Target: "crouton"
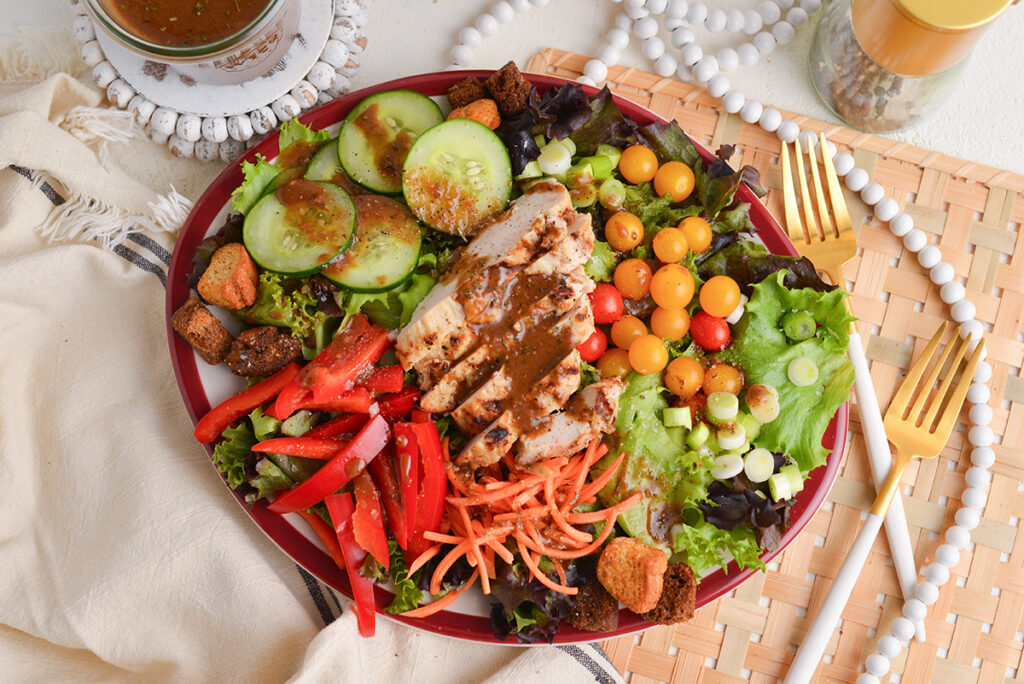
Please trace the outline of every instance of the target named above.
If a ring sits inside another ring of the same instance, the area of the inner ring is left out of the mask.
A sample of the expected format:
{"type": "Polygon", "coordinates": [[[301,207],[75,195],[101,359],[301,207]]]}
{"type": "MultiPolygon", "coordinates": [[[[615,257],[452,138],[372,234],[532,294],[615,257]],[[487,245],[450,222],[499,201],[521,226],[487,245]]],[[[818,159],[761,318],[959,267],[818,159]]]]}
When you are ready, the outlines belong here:
{"type": "Polygon", "coordinates": [[[217,318],[195,297],[191,297],[171,317],[172,326],[208,364],[215,365],[223,361],[230,349],[233,341],[232,337],[217,318]]]}
{"type": "Polygon", "coordinates": [[[299,360],[302,355],[301,342],[287,332],[273,326],[262,326],[243,331],[233,343],[225,361],[235,375],[250,377],[268,377],[289,363],[299,360]]]}
{"type": "Polygon", "coordinates": [[[512,116],[520,113],[526,108],[527,100],[532,86],[522,75],[514,62],[510,61],[486,80],[484,84],[497,104],[502,116],[512,116]]]}
{"type": "Polygon", "coordinates": [[[230,243],[222,246],[213,254],[210,264],[199,281],[197,289],[199,293],[208,303],[234,310],[240,309],[253,304],[257,297],[258,274],[255,264],[242,243],[230,243]]]}
{"type": "Polygon", "coordinates": [[[661,550],[629,537],[616,537],[604,549],[598,562],[597,575],[600,582],[614,598],[636,613],[642,613],[655,609],[662,594],[663,578],[667,568],[667,555],[661,550]]]}
{"type": "Polygon", "coordinates": [[[668,625],[690,620],[694,614],[696,588],[697,582],[691,568],[684,563],[671,563],[664,576],[662,593],[657,605],[651,610],[640,614],[641,618],[649,622],[668,625]]]}
{"type": "Polygon", "coordinates": [[[468,77],[455,83],[448,88],[446,92],[449,103],[453,109],[463,107],[475,101],[489,97],[481,79],[473,77],[468,77]]]}
{"type": "Polygon", "coordinates": [[[496,129],[500,125],[501,120],[496,103],[490,99],[480,99],[469,104],[455,109],[448,115],[447,119],[461,118],[473,120],[486,126],[492,130],[496,129]]]}
{"type": "Polygon", "coordinates": [[[592,580],[579,586],[579,591],[566,619],[572,626],[584,631],[607,632],[616,629],[618,625],[618,601],[612,597],[600,582],[592,580]]]}

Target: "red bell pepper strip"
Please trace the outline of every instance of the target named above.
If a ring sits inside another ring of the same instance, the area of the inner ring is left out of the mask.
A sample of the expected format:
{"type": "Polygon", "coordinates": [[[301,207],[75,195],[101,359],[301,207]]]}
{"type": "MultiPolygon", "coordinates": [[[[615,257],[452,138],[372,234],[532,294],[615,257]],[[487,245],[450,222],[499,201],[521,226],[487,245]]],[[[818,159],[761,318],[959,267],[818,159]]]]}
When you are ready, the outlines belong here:
{"type": "Polygon", "coordinates": [[[355,603],[359,633],[364,637],[372,637],[375,631],[375,605],[372,581],[360,575],[360,569],[367,554],[356,542],[353,532],[353,516],[355,509],[350,493],[333,494],[326,498],[326,504],[334,525],[351,586],[355,603]]]}
{"type": "Polygon", "coordinates": [[[438,531],[442,522],[444,513],[445,497],[448,492],[447,482],[440,438],[435,423],[412,423],[419,449],[420,465],[422,473],[417,503],[415,532],[410,538],[410,553],[416,557],[430,546],[431,542],[422,536],[428,531],[438,531]]]}
{"type": "Polygon", "coordinates": [[[405,550],[408,545],[407,517],[402,502],[397,473],[394,460],[394,448],[390,443],[380,454],[369,463],[367,467],[379,491],[386,514],[388,526],[400,548],[405,550]]]}
{"type": "Polygon", "coordinates": [[[362,315],[356,315],[346,328],[339,332],[317,357],[303,368],[297,378],[299,384],[312,390],[316,402],[323,402],[336,397],[352,387],[358,378],[378,361],[391,344],[388,332],[382,328],[368,324],[362,315]]]}
{"type": "Polygon", "coordinates": [[[336,534],[328,524],[318,515],[307,510],[300,510],[296,512],[305,519],[312,528],[318,537],[327,549],[332,558],[340,569],[344,569],[345,567],[340,545],[336,534]]]}
{"type": "Polygon", "coordinates": [[[417,423],[433,422],[432,414],[419,408],[414,408],[411,413],[411,422],[417,423]]]}
{"type": "Polygon", "coordinates": [[[358,544],[383,566],[385,570],[389,569],[389,551],[379,493],[369,473],[365,470],[353,479],[356,508],[352,517],[353,533],[358,544]]]}
{"type": "Polygon", "coordinates": [[[366,464],[376,456],[391,438],[391,429],[384,417],[374,416],[348,444],[312,476],[277,498],[267,509],[273,512],[282,514],[307,508],[323,500],[343,486],[364,469],[366,464]]]}
{"type": "Polygon", "coordinates": [[[414,387],[409,386],[396,393],[388,394],[378,398],[377,402],[379,406],[381,414],[392,420],[407,417],[411,412],[421,396],[419,390],[414,387]]]}
{"type": "Polygon", "coordinates": [[[262,453],[271,453],[315,459],[328,460],[346,446],[346,442],[334,438],[312,437],[303,436],[301,437],[284,437],[265,440],[253,446],[252,451],[262,453]]]}
{"type": "Polygon", "coordinates": [[[373,367],[356,385],[365,388],[373,392],[385,393],[386,392],[397,392],[401,390],[404,384],[404,373],[400,365],[373,367]]]}
{"type": "Polygon", "coordinates": [[[296,409],[308,409],[335,412],[356,413],[369,414],[374,400],[370,391],[364,388],[357,387],[345,391],[339,396],[323,401],[318,401],[311,395],[306,395],[306,398],[297,404],[296,409]]]}
{"type": "Polygon", "coordinates": [[[312,391],[300,385],[294,379],[283,387],[278,395],[276,400],[272,406],[267,410],[266,415],[283,421],[293,414],[299,408],[299,404],[311,397],[312,391]]]}
{"type": "Polygon", "coordinates": [[[331,419],[305,433],[304,437],[319,437],[323,438],[334,437],[345,434],[353,434],[363,427],[368,419],[366,415],[358,414],[343,414],[331,419]]]}
{"type": "Polygon", "coordinates": [[[396,461],[399,482],[401,489],[403,508],[406,514],[407,526],[407,536],[411,540],[414,534],[417,515],[419,472],[419,452],[416,434],[411,423],[397,423],[393,425],[395,435],[396,461]]]}
{"type": "Polygon", "coordinates": [[[220,436],[224,430],[237,420],[276,396],[288,384],[296,377],[301,367],[295,363],[291,363],[269,377],[248,389],[233,396],[212,409],[197,423],[194,433],[195,438],[202,443],[212,442],[220,436]]]}

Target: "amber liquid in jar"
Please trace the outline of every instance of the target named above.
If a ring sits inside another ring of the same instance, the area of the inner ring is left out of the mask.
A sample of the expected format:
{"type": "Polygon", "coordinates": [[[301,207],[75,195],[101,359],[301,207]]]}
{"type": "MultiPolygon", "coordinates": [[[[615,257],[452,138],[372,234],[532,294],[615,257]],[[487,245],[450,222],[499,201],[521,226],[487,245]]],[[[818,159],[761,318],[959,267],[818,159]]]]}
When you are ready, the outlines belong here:
{"type": "Polygon", "coordinates": [[[154,44],[171,47],[185,47],[209,44],[230,36],[243,29],[259,16],[271,0],[107,0],[102,4],[112,18],[129,33],[154,44]]]}

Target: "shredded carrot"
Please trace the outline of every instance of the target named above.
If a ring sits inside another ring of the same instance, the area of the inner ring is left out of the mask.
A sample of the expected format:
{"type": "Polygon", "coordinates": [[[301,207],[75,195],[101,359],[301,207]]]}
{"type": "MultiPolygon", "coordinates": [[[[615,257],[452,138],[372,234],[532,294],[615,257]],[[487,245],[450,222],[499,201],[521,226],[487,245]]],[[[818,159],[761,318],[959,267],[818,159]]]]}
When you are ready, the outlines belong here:
{"type": "Polygon", "coordinates": [[[518,546],[521,556],[535,578],[543,584],[553,591],[569,595],[574,595],[578,593],[578,588],[574,587],[569,587],[554,582],[547,577],[539,568],[536,561],[532,556],[529,550],[525,547],[520,539],[518,542],[518,546]]]}
{"type": "Polygon", "coordinates": [[[623,451],[609,468],[591,483],[584,487],[580,494],[580,502],[582,502],[599,492],[612,478],[625,455],[623,451]]]}
{"type": "Polygon", "coordinates": [[[641,492],[637,492],[632,495],[618,504],[606,509],[600,511],[581,513],[570,513],[565,516],[566,521],[576,524],[586,524],[608,519],[610,515],[616,516],[623,511],[627,510],[637,503],[642,497],[641,492]]]}
{"type": "Polygon", "coordinates": [[[452,565],[468,551],[469,545],[469,541],[464,541],[452,548],[437,566],[431,579],[429,590],[431,594],[440,594],[442,581],[446,572],[450,569],[452,565]]]}
{"type": "Polygon", "coordinates": [[[431,546],[410,563],[408,570],[408,574],[411,575],[414,573],[441,551],[442,546],[438,543],[431,546]]]}
{"type": "Polygon", "coordinates": [[[457,598],[474,584],[479,574],[478,569],[463,586],[457,589],[450,591],[442,598],[429,604],[400,614],[406,617],[420,618],[429,616],[441,611],[454,602],[457,598]]]}
{"type": "Polygon", "coordinates": [[[465,526],[465,533],[470,546],[470,550],[476,561],[478,567],[484,568],[480,575],[482,591],[487,596],[490,592],[490,586],[487,569],[480,547],[480,543],[477,539],[466,507],[462,506],[457,506],[461,519],[465,526]]]}

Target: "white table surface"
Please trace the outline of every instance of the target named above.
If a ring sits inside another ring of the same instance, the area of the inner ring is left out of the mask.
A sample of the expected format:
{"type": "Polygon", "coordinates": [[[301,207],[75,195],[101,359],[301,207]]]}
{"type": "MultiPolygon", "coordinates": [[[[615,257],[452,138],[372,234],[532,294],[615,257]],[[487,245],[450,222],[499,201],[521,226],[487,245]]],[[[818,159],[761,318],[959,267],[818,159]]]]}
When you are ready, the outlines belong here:
{"type": "MultiPolygon", "coordinates": [[[[1024,107],[1024,6],[1011,7],[986,34],[975,49],[954,93],[927,120],[887,135],[893,139],[1003,169],[1024,173],[1024,136],[1019,125],[1024,107]]],[[[460,28],[491,6],[490,0],[364,0],[369,12],[368,49],[360,58],[362,68],[352,82],[359,87],[410,74],[443,69],[448,63],[448,53],[460,28]]],[[[538,49],[549,46],[594,55],[622,6],[607,0],[551,0],[550,4],[519,15],[476,48],[472,68],[497,67],[512,58],[523,67],[538,49]]],[[[759,64],[730,74],[734,87],[766,104],[830,121],[839,121],[818,101],[807,76],[806,58],[817,17],[798,29],[796,37],[789,45],[781,46],[759,64]]],[[[0,0],[4,21],[0,23],[0,34],[14,34],[20,25],[70,24],[74,17],[67,0],[0,0]]],[[[653,69],[637,50],[635,38],[622,60],[627,65],[653,69]]],[[[714,49],[739,43],[700,31],[697,40],[714,49]]],[[[706,0],[709,6],[756,8],[757,0],[706,0]]]]}

